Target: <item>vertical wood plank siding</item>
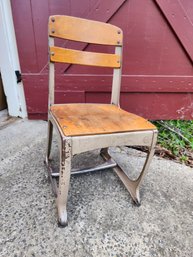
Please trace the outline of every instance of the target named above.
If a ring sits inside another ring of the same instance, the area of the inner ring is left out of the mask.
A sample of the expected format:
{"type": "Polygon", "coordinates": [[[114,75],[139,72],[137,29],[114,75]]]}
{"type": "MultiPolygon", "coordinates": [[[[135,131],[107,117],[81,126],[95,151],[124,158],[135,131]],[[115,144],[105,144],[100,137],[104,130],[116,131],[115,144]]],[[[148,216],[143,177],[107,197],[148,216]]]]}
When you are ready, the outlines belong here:
{"type": "MultiPolygon", "coordinates": [[[[22,73],[29,117],[35,119],[46,119],[48,86],[48,64],[47,25],[49,15],[69,15],[101,21],[113,24],[122,28],[124,37],[123,58],[123,67],[121,105],[125,110],[141,115],[149,119],[193,119],[193,69],[192,65],[193,55],[193,0],[187,0],[166,1],[160,0],[140,0],[140,4],[134,0],[116,0],[97,1],[91,0],[73,1],[65,0],[51,1],[43,0],[39,1],[31,0],[12,0],[11,2],[22,73]]],[[[56,98],[58,103],[87,102],[94,102],[109,103],[112,77],[112,70],[107,68],[101,68],[66,64],[62,65],[56,64],[57,82],[56,98]]],[[[58,46],[79,50],[94,51],[113,53],[113,47],[100,46],[61,40],[55,40],[58,46]]]]}

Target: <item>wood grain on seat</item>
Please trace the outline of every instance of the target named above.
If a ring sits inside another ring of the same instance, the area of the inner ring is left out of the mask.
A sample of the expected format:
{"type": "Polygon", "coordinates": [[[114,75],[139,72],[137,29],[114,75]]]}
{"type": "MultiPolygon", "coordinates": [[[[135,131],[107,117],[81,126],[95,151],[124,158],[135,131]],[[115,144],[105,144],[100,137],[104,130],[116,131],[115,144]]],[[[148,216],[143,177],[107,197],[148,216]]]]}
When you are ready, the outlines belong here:
{"type": "Polygon", "coordinates": [[[156,127],[145,119],[134,114],[125,111],[114,105],[106,104],[63,104],[59,105],[55,105],[51,106],[50,110],[53,115],[58,123],[65,136],[79,136],[101,134],[105,134],[123,132],[137,131],[150,130],[156,129],[156,127]]]}

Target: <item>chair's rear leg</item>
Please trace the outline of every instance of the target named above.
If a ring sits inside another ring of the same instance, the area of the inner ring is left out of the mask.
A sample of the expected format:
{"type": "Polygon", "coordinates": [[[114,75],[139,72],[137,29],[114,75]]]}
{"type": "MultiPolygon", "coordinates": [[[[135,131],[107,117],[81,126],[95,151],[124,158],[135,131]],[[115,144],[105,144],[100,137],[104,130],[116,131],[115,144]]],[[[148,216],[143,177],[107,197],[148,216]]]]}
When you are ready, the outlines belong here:
{"type": "Polygon", "coordinates": [[[46,158],[46,163],[48,163],[50,155],[52,142],[53,134],[53,125],[49,119],[48,122],[48,128],[47,143],[46,158]]]}
{"type": "Polygon", "coordinates": [[[71,170],[71,140],[69,139],[61,139],[60,156],[60,166],[59,185],[57,198],[58,218],[58,222],[59,226],[63,226],[61,227],[67,226],[67,201],[69,186],[71,170]]]}
{"type": "Polygon", "coordinates": [[[48,174],[48,178],[50,181],[52,186],[52,190],[55,196],[57,196],[57,183],[55,178],[52,178],[52,171],[53,173],[50,161],[50,157],[51,149],[53,134],[53,126],[52,122],[48,119],[48,129],[47,142],[46,157],[44,162],[47,168],[48,174]]]}
{"type": "Polygon", "coordinates": [[[153,134],[152,143],[150,147],[149,146],[149,151],[142,170],[139,176],[136,181],[138,187],[139,187],[143,180],[148,170],[154,154],[155,150],[155,148],[157,140],[157,131],[154,131],[153,134]]]}
{"type": "MultiPolygon", "coordinates": [[[[152,141],[152,143],[150,147],[149,148],[149,152],[147,155],[147,157],[142,170],[139,176],[136,180],[132,180],[128,178],[128,177],[120,167],[118,164],[116,167],[113,168],[113,169],[119,177],[129,192],[135,204],[138,206],[140,205],[140,198],[139,189],[140,185],[142,182],[144,177],[147,172],[153,156],[154,155],[156,140],[157,142],[157,131],[153,132],[152,141]]],[[[106,148],[101,150],[101,154],[104,159],[107,160],[112,157],[108,154],[108,149],[106,148]]]]}

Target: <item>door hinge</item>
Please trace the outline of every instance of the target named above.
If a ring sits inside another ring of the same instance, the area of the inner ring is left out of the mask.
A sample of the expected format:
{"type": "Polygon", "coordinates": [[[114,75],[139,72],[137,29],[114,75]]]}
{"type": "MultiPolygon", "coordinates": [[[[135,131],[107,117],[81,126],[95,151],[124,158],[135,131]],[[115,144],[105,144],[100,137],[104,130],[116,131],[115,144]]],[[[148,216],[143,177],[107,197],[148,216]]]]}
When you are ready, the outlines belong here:
{"type": "Polygon", "coordinates": [[[20,71],[18,70],[15,71],[17,82],[18,83],[22,81],[22,76],[20,71]]]}

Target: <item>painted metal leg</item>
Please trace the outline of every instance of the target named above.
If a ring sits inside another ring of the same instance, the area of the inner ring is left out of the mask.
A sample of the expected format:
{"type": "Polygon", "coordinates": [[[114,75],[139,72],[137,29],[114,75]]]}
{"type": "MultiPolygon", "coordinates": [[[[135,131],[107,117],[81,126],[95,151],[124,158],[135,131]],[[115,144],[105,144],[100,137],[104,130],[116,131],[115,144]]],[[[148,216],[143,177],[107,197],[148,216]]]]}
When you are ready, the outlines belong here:
{"type": "Polygon", "coordinates": [[[67,226],[67,200],[69,187],[71,168],[71,140],[68,138],[64,139],[61,139],[60,158],[60,168],[59,185],[57,198],[58,218],[58,222],[59,226],[63,226],[61,227],[67,226]]]}
{"type": "Polygon", "coordinates": [[[50,155],[52,142],[53,134],[53,125],[49,119],[48,122],[48,132],[47,145],[46,158],[46,162],[48,162],[50,155]]]}
{"type": "MultiPolygon", "coordinates": [[[[132,180],[128,178],[128,177],[120,167],[118,164],[116,167],[113,168],[113,169],[121,180],[129,192],[134,202],[137,206],[140,206],[140,199],[139,188],[143,180],[143,179],[147,172],[153,156],[154,155],[156,140],[157,142],[157,134],[156,130],[153,134],[151,147],[150,145],[149,150],[149,154],[148,152],[147,157],[142,170],[139,176],[136,180],[132,180]]],[[[101,150],[101,156],[106,160],[107,160],[112,157],[108,154],[108,149],[106,148],[101,150]]]]}
{"type": "Polygon", "coordinates": [[[49,180],[51,183],[53,193],[56,198],[58,190],[57,187],[57,183],[56,178],[53,177],[53,172],[50,161],[47,157],[45,163],[45,164],[47,168],[48,176],[49,180]]]}
{"type": "Polygon", "coordinates": [[[50,162],[50,155],[52,142],[53,134],[53,125],[51,121],[49,119],[48,122],[48,130],[47,143],[46,156],[45,160],[45,164],[47,168],[48,173],[48,177],[50,181],[52,186],[52,190],[55,196],[57,196],[57,184],[56,179],[53,179],[52,176],[53,171],[52,170],[50,162]]]}

